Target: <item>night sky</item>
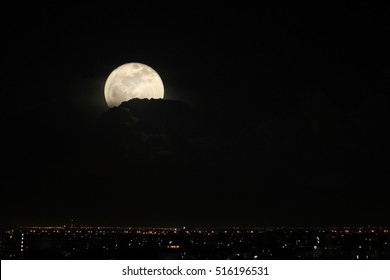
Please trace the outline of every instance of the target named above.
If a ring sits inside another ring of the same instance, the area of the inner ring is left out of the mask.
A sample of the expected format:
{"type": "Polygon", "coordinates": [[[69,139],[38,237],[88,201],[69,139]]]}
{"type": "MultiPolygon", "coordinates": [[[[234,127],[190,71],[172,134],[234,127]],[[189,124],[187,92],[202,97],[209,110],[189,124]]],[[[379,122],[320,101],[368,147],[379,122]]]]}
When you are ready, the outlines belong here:
{"type": "Polygon", "coordinates": [[[77,225],[176,226],[359,225],[389,225],[389,164],[390,12],[387,7],[361,4],[337,5],[288,6],[238,2],[232,6],[222,4],[215,8],[194,3],[158,7],[146,1],[141,5],[84,3],[17,6],[3,10],[1,22],[2,147],[1,204],[1,227],[16,225],[63,225],[75,218],[77,225]],[[104,82],[113,69],[127,62],[141,62],[155,69],[164,81],[166,101],[154,102],[138,100],[110,110],[104,101],[104,82]]]}

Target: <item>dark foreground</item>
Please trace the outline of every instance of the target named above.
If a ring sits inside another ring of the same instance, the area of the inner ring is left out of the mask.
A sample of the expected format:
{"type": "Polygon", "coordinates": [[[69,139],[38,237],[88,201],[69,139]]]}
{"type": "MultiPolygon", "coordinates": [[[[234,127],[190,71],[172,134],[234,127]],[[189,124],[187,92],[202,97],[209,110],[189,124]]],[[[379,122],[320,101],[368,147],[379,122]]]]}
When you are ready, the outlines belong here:
{"type": "Polygon", "coordinates": [[[389,229],[380,227],[360,228],[255,228],[205,229],[165,228],[95,227],[24,227],[6,231],[2,234],[0,246],[2,259],[390,259],[390,242],[389,229]]]}

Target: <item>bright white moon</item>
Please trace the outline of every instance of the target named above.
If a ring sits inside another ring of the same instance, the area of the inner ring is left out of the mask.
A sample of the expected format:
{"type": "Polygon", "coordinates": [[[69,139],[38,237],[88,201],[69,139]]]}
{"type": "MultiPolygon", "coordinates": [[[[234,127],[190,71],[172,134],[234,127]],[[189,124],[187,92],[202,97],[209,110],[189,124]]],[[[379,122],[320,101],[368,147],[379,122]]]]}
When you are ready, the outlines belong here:
{"type": "Polygon", "coordinates": [[[123,102],[134,98],[147,99],[159,99],[164,97],[164,88],[162,80],[156,71],[147,65],[139,63],[128,63],[123,65],[122,65],[112,71],[106,81],[104,91],[106,102],[110,108],[119,105],[123,102]]]}

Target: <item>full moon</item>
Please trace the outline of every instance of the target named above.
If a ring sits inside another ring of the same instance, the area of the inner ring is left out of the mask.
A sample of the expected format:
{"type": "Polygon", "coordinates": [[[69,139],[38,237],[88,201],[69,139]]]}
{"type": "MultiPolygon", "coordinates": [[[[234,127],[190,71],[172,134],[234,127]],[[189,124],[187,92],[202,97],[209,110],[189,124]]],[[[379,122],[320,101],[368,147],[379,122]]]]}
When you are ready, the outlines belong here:
{"type": "Polygon", "coordinates": [[[120,66],[111,72],[106,81],[104,91],[106,102],[110,108],[120,105],[123,102],[134,98],[147,99],[161,99],[164,95],[164,88],[162,80],[156,71],[147,65],[140,63],[128,63],[120,66]]]}

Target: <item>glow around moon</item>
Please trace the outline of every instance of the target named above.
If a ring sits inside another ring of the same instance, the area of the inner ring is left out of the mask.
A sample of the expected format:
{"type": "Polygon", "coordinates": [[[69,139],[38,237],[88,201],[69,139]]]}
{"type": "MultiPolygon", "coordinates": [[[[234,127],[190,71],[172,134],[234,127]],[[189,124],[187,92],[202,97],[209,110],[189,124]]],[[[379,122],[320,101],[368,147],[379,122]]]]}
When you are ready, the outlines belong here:
{"type": "Polygon", "coordinates": [[[164,97],[164,88],[162,80],[156,71],[147,65],[140,63],[128,63],[123,65],[122,65],[112,71],[106,81],[104,91],[106,102],[110,108],[119,105],[123,102],[134,98],[147,99],[159,99],[164,97]]]}

